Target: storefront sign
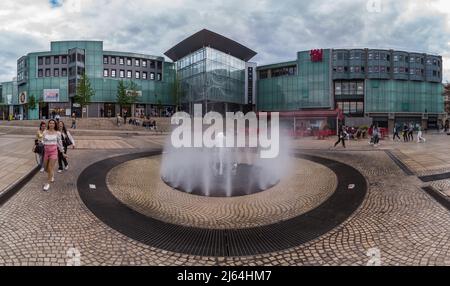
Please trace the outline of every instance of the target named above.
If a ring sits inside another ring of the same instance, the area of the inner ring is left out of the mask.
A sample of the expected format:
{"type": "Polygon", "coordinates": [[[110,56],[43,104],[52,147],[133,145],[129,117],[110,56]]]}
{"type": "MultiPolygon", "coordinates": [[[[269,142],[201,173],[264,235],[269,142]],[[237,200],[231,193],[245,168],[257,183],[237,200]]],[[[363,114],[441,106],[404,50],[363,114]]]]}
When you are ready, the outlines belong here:
{"type": "Polygon", "coordinates": [[[142,97],[142,91],[138,91],[126,90],[126,94],[127,96],[131,96],[142,97]]]}
{"type": "Polygon", "coordinates": [[[313,49],[315,50],[311,50],[310,53],[311,61],[314,62],[322,62],[323,60],[323,49],[313,49]]]}
{"type": "Polygon", "coordinates": [[[21,92],[19,96],[19,104],[26,104],[27,102],[27,92],[23,91],[25,92],[21,92]]]}
{"type": "Polygon", "coordinates": [[[60,101],[59,94],[59,89],[44,89],[43,94],[44,92],[44,102],[58,102],[60,101]]]}

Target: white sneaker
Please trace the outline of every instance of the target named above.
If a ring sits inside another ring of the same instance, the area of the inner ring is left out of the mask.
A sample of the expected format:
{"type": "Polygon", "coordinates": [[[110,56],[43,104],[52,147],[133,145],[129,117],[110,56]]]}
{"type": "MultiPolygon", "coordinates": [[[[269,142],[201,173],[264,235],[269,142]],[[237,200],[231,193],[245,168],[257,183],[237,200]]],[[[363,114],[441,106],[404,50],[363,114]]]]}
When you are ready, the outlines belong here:
{"type": "Polygon", "coordinates": [[[42,173],[46,170],[43,168],[41,168],[40,171],[42,173]]]}
{"type": "Polygon", "coordinates": [[[66,165],[64,169],[66,170],[70,169],[69,168],[68,164],[67,167],[66,165]]]}
{"type": "Polygon", "coordinates": [[[52,183],[56,182],[55,181],[54,177],[52,177],[51,182],[52,183]]]}
{"type": "Polygon", "coordinates": [[[57,173],[62,173],[64,171],[62,170],[58,169],[57,173]]]}
{"type": "Polygon", "coordinates": [[[50,183],[49,185],[48,183],[44,185],[43,189],[44,191],[48,191],[50,188],[50,183]]]}

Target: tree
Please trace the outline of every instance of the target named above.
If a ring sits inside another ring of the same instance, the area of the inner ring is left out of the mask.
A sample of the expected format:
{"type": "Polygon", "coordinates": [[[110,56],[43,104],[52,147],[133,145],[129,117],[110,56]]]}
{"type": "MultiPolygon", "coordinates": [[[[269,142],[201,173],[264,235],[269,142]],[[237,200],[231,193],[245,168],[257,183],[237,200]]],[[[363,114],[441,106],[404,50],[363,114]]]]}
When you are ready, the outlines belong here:
{"type": "Polygon", "coordinates": [[[127,84],[122,80],[120,80],[117,89],[117,103],[121,106],[121,110],[124,107],[129,107],[134,103],[138,101],[139,93],[138,94],[139,89],[138,85],[132,81],[128,82],[127,84]]]}
{"type": "Polygon", "coordinates": [[[29,98],[27,105],[28,109],[31,110],[35,110],[36,108],[36,102],[37,104],[35,96],[32,94],[29,98]]]}
{"type": "Polygon", "coordinates": [[[78,82],[77,87],[76,94],[74,98],[74,102],[80,105],[82,109],[82,110],[91,103],[91,99],[95,94],[95,92],[91,86],[90,81],[85,72],[84,72],[81,78],[78,82]]]}

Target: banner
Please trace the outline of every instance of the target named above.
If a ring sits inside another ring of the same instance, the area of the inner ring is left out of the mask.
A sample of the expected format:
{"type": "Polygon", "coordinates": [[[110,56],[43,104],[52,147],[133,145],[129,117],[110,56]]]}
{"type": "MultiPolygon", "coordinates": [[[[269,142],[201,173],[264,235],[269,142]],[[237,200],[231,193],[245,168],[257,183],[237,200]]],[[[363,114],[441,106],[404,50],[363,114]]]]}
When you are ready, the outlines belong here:
{"type": "Polygon", "coordinates": [[[21,104],[22,105],[27,103],[27,92],[23,91],[25,92],[21,92],[19,95],[19,104],[21,104]]]}
{"type": "Polygon", "coordinates": [[[126,90],[126,95],[128,96],[132,96],[133,94],[134,92],[135,94],[135,96],[140,97],[142,97],[142,91],[138,91],[126,90]]]}
{"type": "Polygon", "coordinates": [[[13,95],[9,94],[7,96],[6,94],[6,99],[7,105],[12,105],[12,96],[13,95]]]}
{"type": "Polygon", "coordinates": [[[43,94],[44,92],[44,102],[59,102],[59,89],[44,89],[43,94]]]}

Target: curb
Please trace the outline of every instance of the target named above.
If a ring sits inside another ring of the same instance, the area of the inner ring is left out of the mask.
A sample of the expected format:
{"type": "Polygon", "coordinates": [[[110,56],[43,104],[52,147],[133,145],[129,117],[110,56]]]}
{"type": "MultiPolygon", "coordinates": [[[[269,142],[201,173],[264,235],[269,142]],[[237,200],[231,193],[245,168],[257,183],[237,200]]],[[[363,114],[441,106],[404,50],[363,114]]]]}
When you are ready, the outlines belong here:
{"type": "Polygon", "coordinates": [[[39,170],[39,166],[34,167],[29,173],[25,175],[17,181],[5,189],[0,195],[0,207],[2,206],[10,199],[22,188],[37,174],[39,170]]]}

